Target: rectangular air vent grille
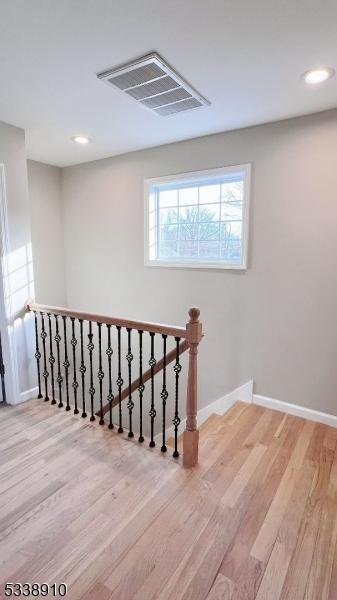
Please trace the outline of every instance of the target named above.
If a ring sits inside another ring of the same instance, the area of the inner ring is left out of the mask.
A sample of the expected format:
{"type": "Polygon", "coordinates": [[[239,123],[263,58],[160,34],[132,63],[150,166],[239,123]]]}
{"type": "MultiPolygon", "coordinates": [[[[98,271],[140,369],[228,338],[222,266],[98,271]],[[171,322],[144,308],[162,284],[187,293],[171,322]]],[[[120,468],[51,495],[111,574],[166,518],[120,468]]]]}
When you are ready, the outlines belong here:
{"type": "Polygon", "coordinates": [[[161,116],[165,116],[176,113],[176,112],[180,112],[188,110],[202,106],[202,105],[198,100],[194,98],[189,98],[191,99],[184,100],[180,102],[164,106],[160,108],[156,109],[156,112],[160,114],[161,116]]]}
{"type": "Polygon", "coordinates": [[[166,116],[209,105],[211,104],[185,81],[155,52],[132,63],[98,74],[99,78],[136,100],[141,105],[151,110],[157,115],[166,116]]]}
{"type": "Polygon", "coordinates": [[[122,90],[150,81],[158,77],[162,77],[166,73],[155,64],[149,64],[125,73],[115,77],[109,79],[109,82],[115,85],[122,90]]]}
{"type": "Polygon", "coordinates": [[[125,91],[130,95],[137,100],[141,100],[158,95],[176,88],[179,88],[179,84],[170,76],[166,76],[143,85],[137,86],[133,88],[125,91]]]}
{"type": "Polygon", "coordinates": [[[191,94],[185,89],[180,87],[174,90],[164,93],[142,100],[142,104],[143,104],[149,108],[156,108],[162,106],[171,104],[187,98],[191,98],[191,94]]]}

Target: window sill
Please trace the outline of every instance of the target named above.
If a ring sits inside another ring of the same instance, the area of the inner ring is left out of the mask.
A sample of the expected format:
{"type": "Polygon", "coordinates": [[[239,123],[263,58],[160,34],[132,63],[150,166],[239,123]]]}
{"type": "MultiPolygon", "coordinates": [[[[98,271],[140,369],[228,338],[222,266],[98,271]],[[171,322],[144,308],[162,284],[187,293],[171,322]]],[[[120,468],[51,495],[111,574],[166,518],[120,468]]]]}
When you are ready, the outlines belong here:
{"type": "Polygon", "coordinates": [[[247,265],[244,263],[236,264],[238,263],[233,263],[213,262],[209,261],[203,262],[198,262],[190,261],[186,260],[182,262],[169,260],[146,260],[144,264],[148,267],[162,267],[169,268],[192,269],[201,269],[206,270],[210,269],[214,270],[236,270],[243,271],[247,270],[247,265]]]}

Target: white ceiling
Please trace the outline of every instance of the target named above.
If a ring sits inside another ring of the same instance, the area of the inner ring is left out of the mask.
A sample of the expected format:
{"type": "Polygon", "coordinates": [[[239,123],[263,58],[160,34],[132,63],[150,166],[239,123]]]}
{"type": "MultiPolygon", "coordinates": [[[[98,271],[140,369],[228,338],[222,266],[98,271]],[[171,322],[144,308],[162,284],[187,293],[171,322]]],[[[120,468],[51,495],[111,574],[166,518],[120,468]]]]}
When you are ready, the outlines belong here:
{"type": "Polygon", "coordinates": [[[322,64],[337,67],[337,0],[171,0],[11,0],[1,3],[0,34],[0,120],[26,129],[28,154],[32,159],[62,166],[91,160],[183,139],[319,111],[337,106],[337,77],[315,88],[306,86],[299,75],[312,66],[322,64]],[[212,106],[165,118],[159,117],[96,78],[96,73],[140,56],[156,50],[189,82],[212,102],[212,106]],[[70,141],[71,136],[81,133],[86,134],[94,140],[87,146],[78,146],[70,141]]]}

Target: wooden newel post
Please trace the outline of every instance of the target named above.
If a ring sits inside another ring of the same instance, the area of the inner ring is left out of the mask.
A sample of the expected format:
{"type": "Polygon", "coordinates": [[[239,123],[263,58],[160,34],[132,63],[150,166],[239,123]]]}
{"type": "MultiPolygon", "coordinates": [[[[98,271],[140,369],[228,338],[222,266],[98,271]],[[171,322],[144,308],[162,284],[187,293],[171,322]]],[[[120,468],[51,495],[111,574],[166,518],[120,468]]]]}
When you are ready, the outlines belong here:
{"type": "Polygon", "coordinates": [[[190,308],[189,313],[190,319],[186,326],[187,336],[187,341],[189,345],[189,363],[187,389],[186,412],[186,428],[183,435],[183,464],[187,467],[192,467],[196,465],[198,461],[198,450],[199,432],[197,428],[197,390],[198,386],[197,373],[197,361],[198,347],[199,343],[202,338],[202,325],[199,321],[200,311],[198,308],[190,308]]]}

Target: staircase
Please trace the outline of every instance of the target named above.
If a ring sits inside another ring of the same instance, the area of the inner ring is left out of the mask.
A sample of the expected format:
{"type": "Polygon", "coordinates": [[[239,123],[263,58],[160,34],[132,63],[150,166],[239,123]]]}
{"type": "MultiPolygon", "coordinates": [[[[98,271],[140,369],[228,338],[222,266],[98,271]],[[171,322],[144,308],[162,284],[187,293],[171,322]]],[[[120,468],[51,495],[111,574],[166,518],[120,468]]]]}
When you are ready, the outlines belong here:
{"type": "Polygon", "coordinates": [[[199,308],[189,309],[189,321],[184,328],[156,323],[137,321],[90,313],[72,309],[27,302],[27,312],[34,314],[35,332],[35,351],[38,391],[38,398],[68,412],[93,422],[97,420],[100,426],[105,426],[121,434],[126,430],[129,439],[137,438],[139,444],[143,444],[148,435],[150,448],[154,448],[159,430],[161,439],[160,451],[165,454],[170,447],[165,440],[169,417],[174,428],[173,457],[177,459],[182,452],[184,466],[191,467],[197,465],[199,434],[197,427],[197,364],[198,346],[203,336],[199,308]],[[188,350],[189,357],[186,384],[186,424],[182,444],[178,445],[181,405],[182,366],[181,357],[188,350]]]}

